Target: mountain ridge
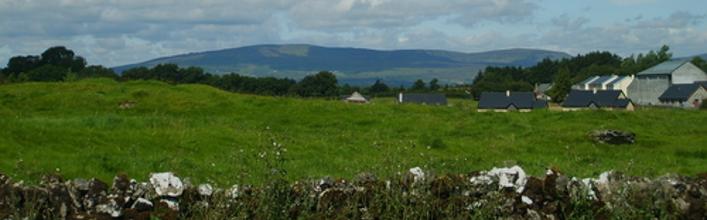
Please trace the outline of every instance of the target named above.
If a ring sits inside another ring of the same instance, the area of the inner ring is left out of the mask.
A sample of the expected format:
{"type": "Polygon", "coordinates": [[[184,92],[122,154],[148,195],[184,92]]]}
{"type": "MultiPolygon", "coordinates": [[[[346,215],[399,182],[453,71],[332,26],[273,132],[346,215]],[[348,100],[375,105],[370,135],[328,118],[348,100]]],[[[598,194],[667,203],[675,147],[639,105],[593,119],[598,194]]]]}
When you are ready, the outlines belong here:
{"type": "Polygon", "coordinates": [[[478,71],[488,66],[531,66],[545,58],[558,59],[570,57],[568,53],[545,50],[522,48],[515,48],[469,53],[445,50],[431,49],[416,49],[384,50],[349,47],[326,47],[308,44],[262,44],[241,47],[188,53],[156,58],[143,62],[114,67],[115,72],[121,72],[128,69],[141,66],[150,67],[163,63],[172,63],[182,66],[198,66],[213,74],[221,74],[233,72],[254,76],[272,76],[298,79],[317,71],[326,70],[334,72],[341,82],[355,84],[366,84],[378,79],[382,79],[387,82],[407,84],[417,79],[427,80],[437,78],[446,83],[457,83],[470,82],[478,71]]]}

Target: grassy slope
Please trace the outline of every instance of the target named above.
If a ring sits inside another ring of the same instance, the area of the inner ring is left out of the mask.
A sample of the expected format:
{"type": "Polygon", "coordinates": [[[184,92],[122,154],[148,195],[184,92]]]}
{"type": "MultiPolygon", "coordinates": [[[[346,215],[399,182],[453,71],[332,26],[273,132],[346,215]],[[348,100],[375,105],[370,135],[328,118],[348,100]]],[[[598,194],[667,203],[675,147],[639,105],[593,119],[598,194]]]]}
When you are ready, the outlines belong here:
{"type": "Polygon", "coordinates": [[[659,175],[669,172],[692,174],[707,171],[707,112],[670,109],[652,109],[628,112],[587,111],[583,112],[477,113],[472,111],[475,103],[455,99],[453,107],[440,107],[409,105],[394,105],[391,100],[380,100],[370,105],[356,105],[333,101],[264,97],[228,93],[207,86],[195,85],[174,86],[152,81],[120,83],[108,80],[91,80],[71,83],[29,83],[0,86],[0,171],[20,179],[37,180],[41,174],[59,169],[67,177],[97,177],[109,181],[116,172],[125,172],[134,177],[145,178],[149,172],[170,170],[201,181],[213,181],[219,184],[260,181],[265,165],[256,155],[269,149],[269,138],[273,137],[287,148],[285,168],[291,178],[314,177],[326,175],[348,177],[365,170],[385,175],[416,166],[425,166],[439,172],[465,172],[516,163],[538,176],[546,167],[555,166],[571,175],[588,176],[612,169],[639,175],[659,175]],[[586,138],[586,132],[599,128],[622,129],[637,132],[638,144],[627,146],[596,145],[586,138]],[[117,103],[125,100],[137,100],[137,105],[134,109],[120,110],[117,103]],[[437,137],[445,146],[427,148],[437,137]]]}

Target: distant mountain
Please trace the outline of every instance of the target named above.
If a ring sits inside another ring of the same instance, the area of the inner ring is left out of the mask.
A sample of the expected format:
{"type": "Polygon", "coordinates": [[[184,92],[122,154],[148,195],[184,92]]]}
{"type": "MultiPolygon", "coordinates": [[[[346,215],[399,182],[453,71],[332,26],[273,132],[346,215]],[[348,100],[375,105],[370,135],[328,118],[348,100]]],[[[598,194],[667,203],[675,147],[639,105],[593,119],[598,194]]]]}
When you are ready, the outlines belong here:
{"type": "Polygon", "coordinates": [[[298,79],[317,71],[324,70],[333,71],[341,82],[353,84],[368,84],[377,79],[381,79],[390,85],[407,84],[417,79],[429,80],[437,77],[442,83],[451,83],[470,82],[474,78],[478,71],[488,66],[531,66],[545,58],[558,59],[571,57],[566,53],[543,50],[529,49],[516,49],[500,50],[476,53],[467,53],[439,50],[377,50],[354,48],[339,48],[297,44],[288,45],[260,45],[179,55],[154,59],[149,61],[112,68],[118,73],[128,69],[141,66],[151,67],[163,63],[173,63],[182,66],[198,66],[203,68],[208,72],[219,74],[234,72],[254,76],[272,76],[298,79]]]}

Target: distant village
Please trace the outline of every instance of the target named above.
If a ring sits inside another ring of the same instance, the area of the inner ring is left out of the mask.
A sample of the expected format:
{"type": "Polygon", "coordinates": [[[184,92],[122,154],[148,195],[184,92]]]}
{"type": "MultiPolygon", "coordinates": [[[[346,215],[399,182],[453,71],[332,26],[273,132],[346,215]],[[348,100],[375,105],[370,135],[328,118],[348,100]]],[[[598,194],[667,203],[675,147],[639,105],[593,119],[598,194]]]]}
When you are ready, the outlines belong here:
{"type": "MultiPolygon", "coordinates": [[[[555,108],[551,108],[552,98],[545,93],[554,87],[552,83],[542,84],[537,84],[532,92],[515,91],[495,92],[482,92],[479,99],[477,111],[482,112],[506,112],[513,111],[526,112],[541,109],[555,109],[563,111],[589,110],[594,109],[634,111],[638,106],[649,106],[694,109],[700,108],[707,99],[707,74],[688,60],[670,60],[654,66],[630,76],[608,75],[594,75],[573,86],[566,98],[555,108]]],[[[396,99],[396,103],[412,103],[430,105],[447,105],[447,98],[444,94],[432,93],[407,93],[401,92],[396,99]]],[[[352,95],[344,98],[345,102],[358,103],[368,103],[369,99],[355,91],[352,95]]]]}

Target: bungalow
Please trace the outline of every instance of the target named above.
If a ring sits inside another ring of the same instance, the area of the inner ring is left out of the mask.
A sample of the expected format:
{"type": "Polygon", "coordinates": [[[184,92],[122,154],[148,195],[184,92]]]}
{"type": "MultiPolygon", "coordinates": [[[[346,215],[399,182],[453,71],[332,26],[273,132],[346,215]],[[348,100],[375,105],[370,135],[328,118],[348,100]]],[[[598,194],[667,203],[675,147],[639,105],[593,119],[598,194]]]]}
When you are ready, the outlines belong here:
{"type": "Polygon", "coordinates": [[[346,98],[345,99],[346,102],[353,103],[358,103],[365,104],[369,102],[368,99],[363,96],[358,92],[354,92],[352,95],[346,98]]]}
{"type": "Polygon", "coordinates": [[[398,99],[398,103],[411,103],[431,105],[447,105],[447,99],[444,94],[428,93],[427,94],[423,93],[411,93],[409,94],[399,93],[398,99]]]}
{"type": "Polygon", "coordinates": [[[671,60],[652,67],[637,74],[635,80],[629,87],[627,95],[639,105],[657,105],[661,104],[659,97],[668,90],[668,88],[675,84],[692,84],[699,81],[707,81],[707,74],[699,68],[687,60],[671,60]]]}
{"type": "Polygon", "coordinates": [[[482,92],[478,105],[477,112],[484,112],[490,111],[499,112],[515,111],[528,112],[534,109],[543,109],[548,107],[548,104],[546,100],[537,100],[533,92],[513,92],[507,91],[505,92],[482,92]]]}
{"type": "Polygon", "coordinates": [[[609,110],[618,109],[633,111],[635,107],[631,100],[627,98],[625,94],[620,90],[595,90],[591,91],[577,90],[572,90],[562,104],[563,111],[571,111],[585,109],[605,109],[609,110]]]}
{"type": "Polygon", "coordinates": [[[704,100],[707,99],[707,83],[699,82],[700,83],[686,84],[676,84],[669,87],[659,98],[661,105],[677,107],[686,108],[699,108],[704,100]]]}
{"type": "Polygon", "coordinates": [[[634,79],[634,76],[603,75],[605,76],[594,76],[587,79],[574,86],[573,85],[573,89],[578,90],[592,91],[596,89],[597,90],[621,90],[624,94],[628,94],[628,88],[634,79]]]}

